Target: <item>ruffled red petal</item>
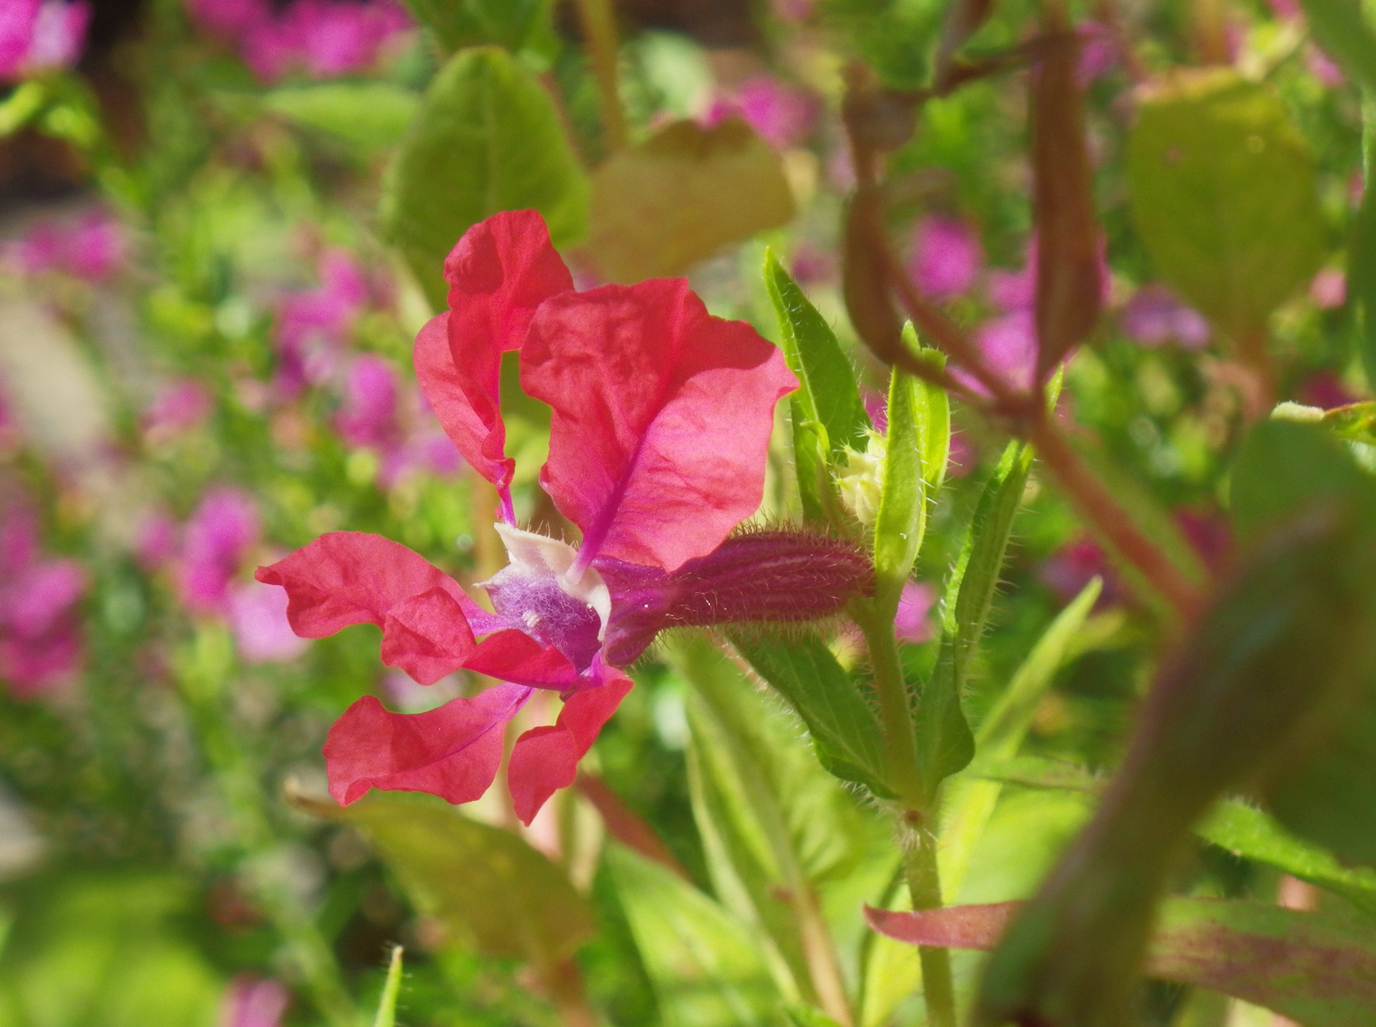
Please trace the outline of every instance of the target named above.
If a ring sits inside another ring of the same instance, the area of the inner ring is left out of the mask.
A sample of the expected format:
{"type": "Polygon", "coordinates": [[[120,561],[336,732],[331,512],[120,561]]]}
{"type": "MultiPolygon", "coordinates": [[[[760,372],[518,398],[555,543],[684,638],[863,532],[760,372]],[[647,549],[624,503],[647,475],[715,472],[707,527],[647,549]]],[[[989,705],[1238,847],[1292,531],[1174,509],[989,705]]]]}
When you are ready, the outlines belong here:
{"type": "Polygon", "coordinates": [[[551,243],[543,218],[535,211],[500,212],[467,230],[444,263],[450,311],[429,321],[417,337],[414,358],[419,383],[449,437],[470,464],[497,487],[502,499],[504,516],[511,521],[509,487],[515,463],[504,454],[505,432],[499,404],[499,378],[501,354],[521,347],[535,309],[547,298],[574,288],[571,275],[551,243]]]}
{"type": "Polygon", "coordinates": [[[470,620],[486,624],[492,618],[467,596],[457,582],[406,547],[376,534],[336,531],[323,536],[275,564],[257,569],[257,580],[285,588],[288,596],[287,618],[294,631],[302,637],[321,638],[354,624],[373,623],[383,628],[382,655],[385,664],[401,668],[422,684],[429,684],[460,667],[477,646],[470,620]]]}
{"type": "Polygon", "coordinates": [[[459,698],[431,711],[409,715],[389,712],[371,695],[352,704],[330,730],[324,749],[331,796],[344,806],[356,801],[371,789],[419,791],[437,795],[455,804],[473,801],[485,793],[494,780],[502,758],[504,727],[531,695],[531,688],[501,683],[472,698],[459,698]]]}
{"type": "Polygon", "coordinates": [[[553,407],[549,455],[541,480],[560,510],[584,531],[580,567],[600,555],[670,570],[712,551],[760,502],[775,402],[798,385],[779,350],[747,324],[712,317],[683,280],[651,280],[631,287],[615,286],[551,297],[536,311],[522,355],[522,383],[528,393],[553,407]]]}
{"type": "Polygon", "coordinates": [[[542,806],[556,790],[571,785],[575,779],[578,762],[589,750],[600,732],[632,687],[632,679],[612,669],[602,684],[574,694],[564,704],[554,725],[536,728],[523,733],[515,743],[508,766],[508,784],[516,814],[524,824],[529,825],[542,806]]]}

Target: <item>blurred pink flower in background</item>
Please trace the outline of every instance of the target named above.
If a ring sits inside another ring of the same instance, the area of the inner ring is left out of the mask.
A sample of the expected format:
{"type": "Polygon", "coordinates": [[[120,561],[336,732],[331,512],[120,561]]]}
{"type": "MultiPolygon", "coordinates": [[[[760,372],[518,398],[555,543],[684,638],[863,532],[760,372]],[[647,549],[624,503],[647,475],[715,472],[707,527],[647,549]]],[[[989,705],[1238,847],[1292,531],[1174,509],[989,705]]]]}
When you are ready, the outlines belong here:
{"type": "Polygon", "coordinates": [[[387,447],[399,442],[400,430],[398,419],[398,380],[396,371],[388,361],[374,354],[363,354],[352,361],[344,385],[343,404],[335,419],[336,427],[346,442],[355,447],[387,447]]]}
{"type": "Polygon", "coordinates": [[[244,974],[235,977],[229,984],[222,1000],[219,1027],[280,1027],[281,1021],[290,1001],[290,994],[284,985],[273,979],[244,974]]]}
{"type": "Polygon", "coordinates": [[[1197,349],[1207,345],[1211,333],[1208,323],[1201,314],[1180,302],[1173,292],[1161,285],[1149,284],[1138,289],[1129,300],[1121,314],[1122,327],[1127,337],[1144,346],[1154,347],[1173,342],[1187,349],[1197,349]]]}
{"type": "Polygon", "coordinates": [[[90,4],[81,0],[5,0],[0,5],[0,81],[11,81],[45,71],[73,66],[80,57],[86,31],[91,15],[90,4]]]}
{"type": "Polygon", "coordinates": [[[1330,370],[1323,370],[1312,375],[1297,389],[1297,401],[1303,404],[1328,409],[1349,405],[1359,401],[1360,397],[1345,385],[1338,374],[1330,370]]]}
{"type": "Polygon", "coordinates": [[[251,497],[237,489],[221,487],[208,491],[187,523],[180,555],[177,577],[181,599],[194,611],[204,613],[223,613],[226,609],[231,584],[238,574],[247,554],[258,542],[261,526],[260,519],[251,497]]]}
{"type": "Polygon", "coordinates": [[[714,126],[734,116],[742,118],[766,141],[776,148],[784,149],[801,145],[815,128],[820,112],[820,104],[814,96],[771,75],[763,74],[747,78],[733,95],[721,95],[715,98],[701,119],[706,126],[714,126]]]}
{"type": "Polygon", "coordinates": [[[240,655],[249,663],[281,662],[292,659],[304,652],[309,645],[309,640],[297,637],[292,630],[287,618],[287,596],[284,590],[252,581],[236,585],[229,592],[229,621],[240,655]]]}
{"type": "Polygon", "coordinates": [[[1346,275],[1342,270],[1335,268],[1324,268],[1317,273],[1310,284],[1309,295],[1313,303],[1321,309],[1333,309],[1343,306],[1346,301],[1346,275]]]}
{"type": "Polygon", "coordinates": [[[775,17],[787,23],[800,23],[808,20],[813,16],[817,0],[771,0],[770,6],[775,17]]]}
{"type": "Polygon", "coordinates": [[[8,242],[5,247],[5,261],[14,265],[19,273],[32,276],[53,273],[64,274],[91,284],[99,284],[113,277],[119,270],[127,255],[127,240],[121,224],[106,210],[92,210],[75,220],[45,219],[37,222],[16,240],[8,242]]]}
{"type": "Polygon", "coordinates": [[[989,369],[1014,388],[1024,390],[1031,387],[1036,363],[1037,349],[1036,329],[1033,311],[1030,307],[1025,309],[1016,309],[985,322],[976,332],[975,339],[989,369]]]}
{"type": "Polygon", "coordinates": [[[1097,22],[1089,22],[1079,26],[1080,48],[1077,72],[1080,83],[1086,85],[1106,75],[1117,65],[1119,58],[1118,44],[1111,31],[1107,26],[1097,22]]]}
{"type": "Polygon", "coordinates": [[[213,409],[213,398],[202,384],[192,379],[179,379],[163,385],[143,412],[141,422],[144,433],[152,443],[167,441],[204,424],[213,409]]]}
{"type": "Polygon", "coordinates": [[[319,262],[320,287],[286,294],[278,303],[274,340],[279,360],[274,382],[277,392],[285,398],[294,398],[308,385],[320,384],[332,376],[340,360],[340,352],[355,321],[368,305],[370,292],[366,276],[352,256],[342,250],[326,250],[319,262]]]}
{"type": "Polygon", "coordinates": [[[946,215],[929,215],[918,222],[915,229],[912,253],[908,265],[908,272],[919,288],[933,298],[944,299],[967,292],[973,287],[983,267],[984,254],[977,234],[968,223],[946,215]]]}
{"type": "Polygon", "coordinates": [[[374,66],[395,37],[413,25],[403,8],[391,0],[296,0],[278,11],[263,0],[188,0],[188,12],[207,30],[234,40],[245,63],[262,82],[275,82],[297,71],[314,78],[332,78],[364,71],[374,66]]]}
{"type": "Polygon", "coordinates": [[[155,509],[145,513],[136,527],[133,543],[133,556],[145,571],[152,572],[166,565],[176,557],[179,549],[179,527],[175,519],[165,509],[155,509]]]}
{"type": "Polygon", "coordinates": [[[895,633],[899,641],[914,644],[925,642],[935,636],[930,616],[937,602],[937,590],[929,583],[909,580],[903,587],[894,621],[895,633]]]}
{"type": "Polygon", "coordinates": [[[84,653],[76,608],[88,586],[88,572],[73,559],[42,559],[39,553],[40,538],[37,514],[24,503],[0,514],[0,677],[15,696],[24,698],[52,692],[62,687],[79,668],[84,653]]]}

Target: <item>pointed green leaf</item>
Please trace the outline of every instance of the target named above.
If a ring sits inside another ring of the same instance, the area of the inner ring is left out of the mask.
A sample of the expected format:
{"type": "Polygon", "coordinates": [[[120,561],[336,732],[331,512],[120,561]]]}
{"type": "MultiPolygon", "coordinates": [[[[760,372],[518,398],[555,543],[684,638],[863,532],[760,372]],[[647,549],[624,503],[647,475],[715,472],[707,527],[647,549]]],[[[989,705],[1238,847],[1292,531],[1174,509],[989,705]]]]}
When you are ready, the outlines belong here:
{"type": "Polygon", "coordinates": [[[397,944],[392,951],[388,970],[373,1027],[396,1027],[396,1008],[399,995],[402,973],[402,965],[403,947],[397,944]]]}
{"type": "MultiPolygon", "coordinates": [[[[989,711],[976,734],[976,766],[990,760],[1005,760],[1015,756],[1029,729],[1035,709],[1063,664],[1101,592],[1102,582],[1096,577],[1062,610],[1040,638],[989,711]]],[[[1001,785],[994,781],[978,779],[975,766],[968,775],[950,782],[943,800],[938,852],[943,891],[952,900],[958,893],[968,867],[970,855],[987,824],[1000,795],[1001,785]]]]}
{"type": "Polygon", "coordinates": [[[1366,401],[1335,408],[1325,411],[1321,422],[1340,437],[1370,445],[1376,445],[1376,401],[1366,401]]]}
{"type": "Polygon", "coordinates": [[[345,809],[330,801],[292,797],[293,804],[311,814],[357,827],[392,869],[419,910],[440,920],[454,940],[466,940],[488,957],[525,959],[548,966],[567,956],[596,932],[592,911],[586,899],[574,889],[564,871],[514,833],[474,821],[440,799],[429,795],[393,792],[375,792],[345,809]]]}
{"type": "Polygon", "coordinates": [[[799,380],[798,402],[805,418],[824,426],[830,463],[843,463],[845,448],[863,449],[869,421],[858,392],[854,371],[831,328],[770,250],[766,255],[764,273],[767,289],[780,325],[782,347],[789,367],[799,380]]]}
{"type": "Polygon", "coordinates": [[[812,633],[788,640],[755,636],[732,631],[731,642],[752,668],[788,702],[805,722],[812,737],[818,758],[829,772],[843,779],[864,784],[877,794],[888,798],[894,793],[885,783],[884,739],[873,710],[836,659],[818,637],[812,633]]]}
{"type": "Polygon", "coordinates": [[[979,500],[964,546],[948,582],[943,607],[942,634],[937,666],[919,691],[916,726],[922,784],[930,796],[944,778],[966,766],[974,755],[974,738],[959,704],[986,624],[1001,571],[1015,515],[1020,507],[1031,464],[1031,448],[1019,443],[1011,443],[979,500]]]}
{"type": "MultiPolygon", "coordinates": [[[[1271,1009],[1312,1027],[1366,1027],[1376,1006],[1376,930],[1324,914],[1296,911],[1267,904],[1194,898],[1175,898],[1165,901],[1151,942],[1146,971],[1150,976],[1218,991],[1271,1009]]],[[[918,913],[870,910],[871,925],[883,934],[911,944],[988,950],[994,946],[1023,903],[1001,903],[978,906],[959,906],[918,913]]]]}
{"type": "Polygon", "coordinates": [[[267,109],[300,126],[333,136],[361,147],[380,148],[394,145],[404,136],[420,108],[420,98],[412,91],[386,82],[342,80],[275,89],[264,94],[261,101],[267,109]]]}
{"type": "Polygon", "coordinates": [[[752,1027],[776,1022],[781,998],[771,979],[754,937],[714,901],[674,873],[615,844],[607,850],[606,861],[646,971],[654,987],[665,1027],[752,1027]]]}
{"type": "Polygon", "coordinates": [[[543,213],[556,246],[568,244],[582,236],[587,226],[588,182],[571,148],[549,93],[504,50],[488,48],[463,51],[451,59],[436,75],[386,177],[380,214],[386,234],[399,246],[436,309],[444,307],[446,290],[442,275],[444,258],[467,228],[498,211],[533,208],[543,213]]]}
{"type": "Polygon", "coordinates": [[[1244,80],[1231,71],[1213,68],[1179,72],[1159,80],[1143,91],[1129,143],[1128,170],[1132,216],[1147,248],[1164,278],[1223,332],[1240,341],[1264,339],[1269,314],[1317,270],[1325,248],[1312,156],[1279,97],[1270,86],[1244,80]]]}
{"type": "Polygon", "coordinates": [[[1362,4],[1356,0],[1301,0],[1314,39],[1327,55],[1336,61],[1358,80],[1366,90],[1376,92],[1376,36],[1363,14],[1362,4]]]}
{"type": "Polygon", "coordinates": [[[876,574],[876,606],[888,617],[892,617],[919,550],[926,524],[926,499],[923,486],[923,439],[918,420],[918,382],[895,368],[892,373],[888,401],[888,423],[882,492],[874,526],[873,556],[876,574]]]}

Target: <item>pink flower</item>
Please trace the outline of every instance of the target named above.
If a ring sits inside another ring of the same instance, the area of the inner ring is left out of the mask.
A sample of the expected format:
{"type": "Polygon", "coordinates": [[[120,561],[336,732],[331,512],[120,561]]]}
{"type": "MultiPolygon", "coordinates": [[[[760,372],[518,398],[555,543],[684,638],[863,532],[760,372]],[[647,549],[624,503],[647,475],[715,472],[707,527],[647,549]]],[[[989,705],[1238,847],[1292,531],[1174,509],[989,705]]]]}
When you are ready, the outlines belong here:
{"type": "Polygon", "coordinates": [[[90,4],[81,0],[69,3],[62,0],[6,0],[0,7],[0,81],[11,81],[45,71],[69,67],[75,64],[80,55],[91,12],[90,4]]]}
{"type": "Polygon", "coordinates": [[[268,0],[187,0],[187,9],[192,18],[207,30],[225,36],[238,37],[260,23],[271,19],[272,13],[268,0]]]}
{"type": "Polygon", "coordinates": [[[557,689],[565,698],[555,723],[521,734],[511,754],[507,778],[517,814],[527,824],[554,791],[571,783],[579,761],[632,685],[622,671],[666,625],[818,615],[811,606],[828,603],[832,613],[873,578],[866,558],[847,543],[775,531],[727,538],[760,501],[774,405],[796,385],[778,350],[745,324],[713,318],[681,279],[576,291],[538,213],[500,213],[468,230],[445,262],[450,310],[427,323],[416,340],[415,365],[422,390],[457,450],[498,489],[501,534],[512,562],[484,585],[496,613],[484,612],[453,579],[404,546],[375,535],[334,532],[258,573],[259,580],[286,588],[291,626],[303,637],[321,637],[366,621],[382,627],[382,659],[426,685],[463,667],[503,681],[483,693],[413,715],[390,713],[371,695],[356,702],[333,727],[324,748],[332,795],[346,805],[374,788],[429,791],[457,804],[484,794],[501,763],[504,727],[537,688],[557,689]],[[559,510],[583,532],[579,548],[516,527],[510,490],[514,465],[507,455],[497,386],[501,354],[519,350],[522,389],[552,408],[549,457],[539,479],[559,510]]]}
{"type": "Polygon", "coordinates": [[[213,408],[213,399],[204,386],[192,379],[183,379],[164,384],[144,411],[141,419],[144,432],[154,441],[171,439],[200,426],[209,416],[213,408]]]}
{"type": "Polygon", "coordinates": [[[319,263],[320,287],[289,294],[279,302],[274,333],[274,340],[279,360],[275,381],[278,391],[288,398],[294,397],[307,385],[320,383],[331,377],[339,361],[339,351],[355,321],[366,308],[369,298],[368,282],[362,270],[350,255],[340,250],[330,250],[323,255],[319,263]]]}
{"type": "Polygon", "coordinates": [[[1037,355],[1037,342],[1034,316],[1030,308],[1010,312],[987,322],[979,328],[976,334],[976,342],[988,367],[1002,380],[1018,390],[1026,390],[1032,387],[1037,355]]]}
{"type": "Polygon", "coordinates": [[[705,125],[712,126],[733,117],[741,117],[762,138],[776,148],[785,149],[801,145],[814,128],[820,111],[819,103],[811,94],[791,86],[770,75],[755,75],[743,82],[734,97],[721,96],[715,99],[702,118],[705,125]]]}
{"type": "Polygon", "coordinates": [[[228,601],[229,622],[234,634],[240,655],[250,663],[284,662],[301,655],[310,643],[294,634],[287,617],[287,594],[283,591],[254,581],[231,588],[228,601]]]}
{"type": "Polygon", "coordinates": [[[398,385],[395,372],[390,363],[375,354],[365,354],[355,359],[351,364],[345,385],[344,403],[335,420],[337,429],[350,445],[358,447],[382,447],[394,444],[398,439],[400,430],[397,419],[398,385]]]}
{"type": "Polygon", "coordinates": [[[918,222],[915,230],[912,256],[908,265],[909,274],[920,289],[933,298],[943,299],[962,294],[972,288],[983,266],[983,251],[977,235],[965,222],[941,215],[931,215],[918,222]]]}
{"type": "Polygon", "coordinates": [[[76,608],[88,586],[88,575],[82,565],[71,559],[45,560],[39,557],[39,534],[36,513],[26,506],[20,506],[0,516],[0,677],[17,697],[30,697],[57,689],[78,670],[84,654],[76,608]]]}
{"type": "Polygon", "coordinates": [[[1078,30],[1081,44],[1078,62],[1077,74],[1081,85],[1086,85],[1102,77],[1111,71],[1119,60],[1118,44],[1107,26],[1093,22],[1083,24],[1078,30]]]}
{"type": "Polygon", "coordinates": [[[900,641],[917,645],[934,637],[930,616],[938,599],[936,589],[929,583],[909,580],[903,587],[895,619],[895,634],[900,641]]]}
{"type": "Polygon", "coordinates": [[[1121,317],[1123,330],[1129,338],[1145,346],[1154,348],[1173,341],[1185,349],[1197,349],[1207,345],[1211,334],[1208,322],[1196,311],[1182,304],[1168,288],[1153,284],[1139,288],[1124,307],[1121,317]]]}
{"type": "Polygon", "coordinates": [[[1346,386],[1338,374],[1329,370],[1323,370],[1312,375],[1298,388],[1297,399],[1303,404],[1329,409],[1348,405],[1358,402],[1359,396],[1346,386]]]}
{"type": "Polygon", "coordinates": [[[105,211],[90,211],[73,224],[47,220],[38,222],[22,237],[7,247],[7,258],[15,264],[21,273],[32,276],[53,273],[64,274],[94,285],[108,280],[116,274],[124,262],[127,250],[125,236],[121,225],[105,211]]]}
{"type": "Polygon", "coordinates": [[[1324,268],[1316,274],[1310,285],[1309,294],[1315,305],[1321,309],[1333,309],[1343,306],[1346,300],[1346,276],[1342,270],[1334,268],[1324,268]]]}
{"type": "Polygon", "coordinates": [[[226,990],[221,1006],[220,1027],[279,1027],[290,1001],[290,995],[286,988],[276,980],[245,975],[239,975],[232,980],[226,990]]]}
{"type": "Polygon", "coordinates": [[[223,613],[227,606],[230,585],[237,575],[248,552],[259,541],[260,521],[253,500],[241,491],[229,488],[216,488],[207,493],[187,523],[180,561],[178,578],[182,599],[193,611],[204,613],[223,613]]]}
{"type": "Polygon", "coordinates": [[[144,571],[153,572],[163,567],[174,559],[179,549],[178,525],[171,515],[164,510],[158,509],[145,513],[137,526],[133,543],[133,554],[144,571]]]}
{"type": "Polygon", "coordinates": [[[279,14],[252,18],[237,6],[216,20],[219,24],[238,26],[229,30],[240,39],[242,57],[257,77],[264,82],[274,82],[294,71],[302,71],[315,78],[329,78],[364,71],[374,65],[392,37],[410,27],[410,21],[401,8],[386,0],[365,3],[360,0],[295,0],[279,14]]]}

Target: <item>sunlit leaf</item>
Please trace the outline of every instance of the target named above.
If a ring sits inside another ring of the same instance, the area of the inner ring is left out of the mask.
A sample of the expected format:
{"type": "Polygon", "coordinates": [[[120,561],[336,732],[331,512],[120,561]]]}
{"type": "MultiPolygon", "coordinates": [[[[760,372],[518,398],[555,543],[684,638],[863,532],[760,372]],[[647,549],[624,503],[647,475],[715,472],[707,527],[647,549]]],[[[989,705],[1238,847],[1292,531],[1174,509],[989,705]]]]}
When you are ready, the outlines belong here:
{"type": "MultiPolygon", "coordinates": [[[[1151,976],[1222,992],[1271,1009],[1314,1027],[1366,1027],[1376,1004],[1376,930],[1325,915],[1248,902],[1177,898],[1166,900],[1149,948],[1147,971],[1151,976]]],[[[992,905],[958,906],[918,913],[871,910],[868,915],[875,930],[909,944],[957,948],[990,949],[998,941],[1022,903],[1001,903],[992,905]]]]}
{"type": "Polygon", "coordinates": [[[794,202],[777,153],[742,121],[730,120],[709,129],[690,121],[675,122],[639,144],[617,152],[596,169],[593,178],[589,250],[604,278],[622,282],[677,275],[728,245],[744,241],[762,230],[785,224],[794,214],[794,202]]]}
{"type": "Polygon", "coordinates": [[[262,104],[269,110],[300,126],[330,135],[362,147],[381,148],[396,144],[405,134],[421,105],[420,98],[412,91],[383,82],[337,81],[273,90],[263,95],[262,104]]]}
{"type": "Polygon", "coordinates": [[[544,215],[556,246],[566,245],[583,235],[587,223],[588,183],[569,144],[550,95],[503,50],[488,48],[462,51],[437,73],[385,179],[381,212],[385,232],[398,244],[434,306],[443,307],[446,291],[442,276],[444,258],[467,228],[497,211],[534,208],[544,215]]]}
{"type": "Polygon", "coordinates": [[[1271,87],[1243,80],[1229,70],[1183,71],[1158,80],[1143,90],[1129,144],[1128,175],[1133,219],[1158,269],[1188,302],[1236,341],[1263,338],[1270,313],[1316,271],[1323,252],[1322,218],[1318,205],[1312,155],[1271,87]]]}
{"type": "Polygon", "coordinates": [[[1341,437],[1371,445],[1376,445],[1376,401],[1367,401],[1330,409],[1324,413],[1322,423],[1341,437]]]}
{"type": "Polygon", "coordinates": [[[919,424],[919,385],[915,379],[896,369],[892,371],[888,402],[888,424],[883,486],[874,526],[873,554],[876,576],[875,605],[889,617],[896,610],[900,595],[920,548],[926,524],[926,497],[924,488],[923,445],[923,425],[919,424]]]}
{"type": "Polygon", "coordinates": [[[544,966],[554,965],[595,933],[592,911],[586,899],[576,891],[562,870],[515,833],[474,821],[436,797],[411,793],[375,792],[344,809],[331,802],[293,797],[294,804],[312,814],[357,827],[393,870],[418,908],[443,923],[451,940],[465,942],[491,957],[523,958],[544,966]]]}
{"type": "Polygon", "coordinates": [[[885,782],[884,738],[875,714],[837,660],[817,636],[810,634],[786,640],[733,632],[731,642],[754,670],[792,706],[809,728],[819,760],[833,775],[863,784],[882,796],[893,794],[885,782]]]}
{"type": "Polygon", "coordinates": [[[403,962],[403,948],[398,945],[393,948],[388,970],[373,1027],[396,1027],[396,1008],[400,990],[403,962]]]}
{"type": "Polygon", "coordinates": [[[753,1027],[776,1022],[781,1001],[754,937],[713,900],[670,871],[617,845],[607,850],[606,859],[635,942],[656,993],[664,1027],[753,1027]]]}

